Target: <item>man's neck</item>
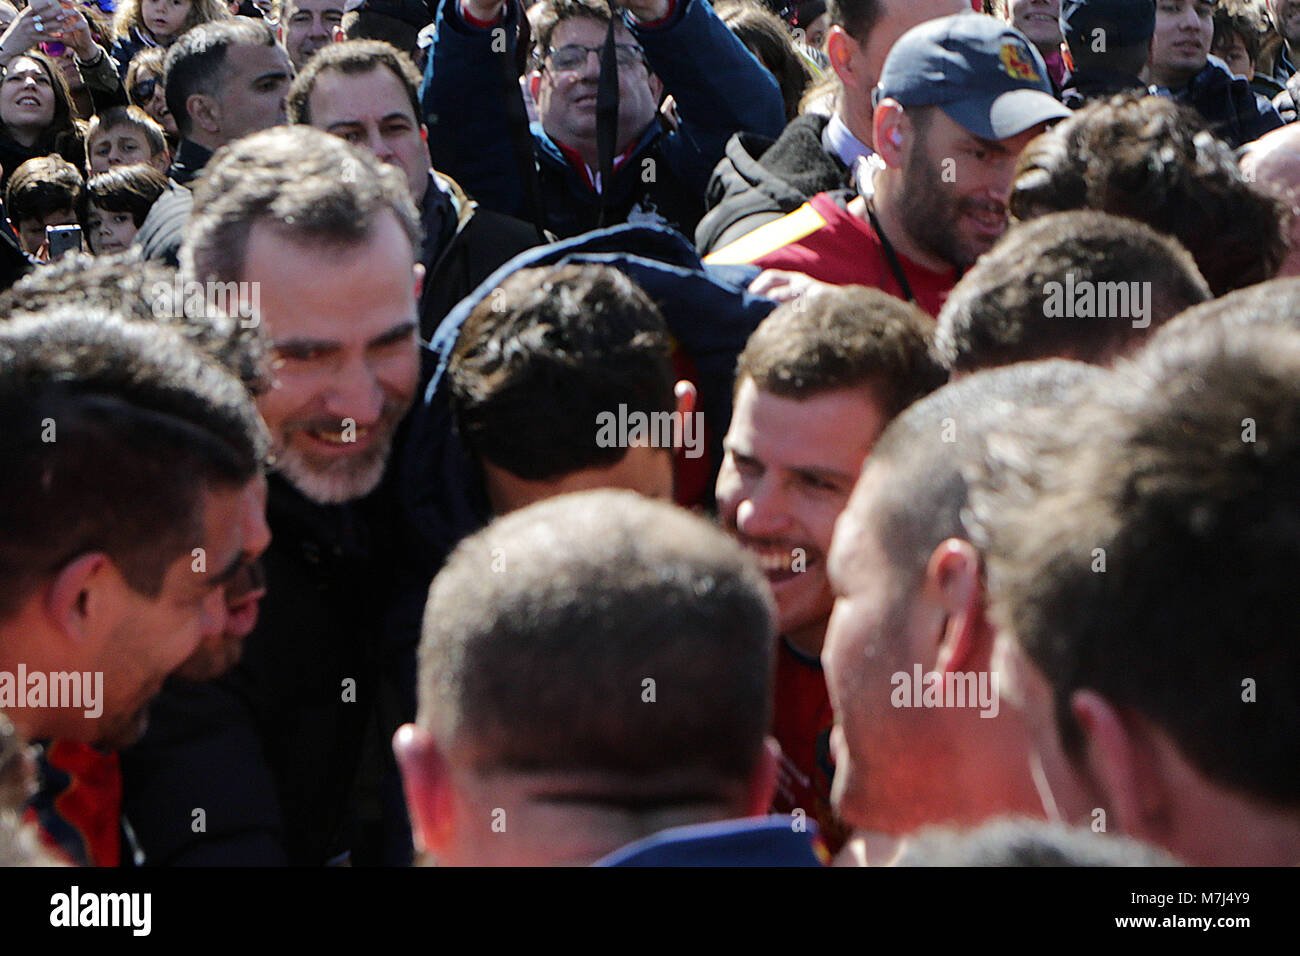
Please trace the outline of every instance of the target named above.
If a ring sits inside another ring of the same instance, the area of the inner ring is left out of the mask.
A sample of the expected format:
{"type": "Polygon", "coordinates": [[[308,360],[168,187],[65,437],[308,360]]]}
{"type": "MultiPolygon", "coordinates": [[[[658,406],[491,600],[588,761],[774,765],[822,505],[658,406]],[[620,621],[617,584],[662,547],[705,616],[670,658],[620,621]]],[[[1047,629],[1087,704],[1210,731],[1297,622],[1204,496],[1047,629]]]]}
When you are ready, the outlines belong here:
{"type": "MultiPolygon", "coordinates": [[[[944,272],[953,270],[952,264],[922,250],[907,232],[903,224],[901,214],[901,203],[906,199],[895,195],[894,177],[889,170],[876,174],[876,193],[874,199],[874,209],[884,235],[880,237],[883,242],[887,241],[899,256],[934,272],[944,272]]],[[[860,196],[850,202],[848,208],[851,213],[864,221],[869,221],[866,200],[860,196]]]]}
{"type": "MultiPolygon", "coordinates": [[[[455,863],[474,865],[574,866],[589,865],[630,844],[668,829],[732,819],[736,816],[720,804],[695,804],[666,807],[658,810],[636,811],[614,808],[598,802],[583,803],[567,800],[562,801],[530,800],[509,804],[504,813],[508,821],[508,832],[517,836],[508,842],[500,833],[484,831],[457,849],[455,863]]],[[[483,819],[490,819],[494,809],[488,804],[483,808],[483,819]]]]}
{"type": "Polygon", "coordinates": [[[188,135],[183,138],[182,142],[187,140],[192,143],[202,147],[210,152],[214,152],[222,146],[225,141],[217,134],[211,134],[201,130],[195,129],[188,135]]]}
{"type": "Polygon", "coordinates": [[[1182,71],[1174,73],[1167,71],[1159,71],[1151,70],[1149,74],[1149,83],[1171,91],[1178,91],[1187,86],[1192,80],[1207,65],[1203,63],[1199,69],[1190,72],[1182,71]]]}
{"type": "MultiPolygon", "coordinates": [[[[870,123],[863,124],[858,122],[860,111],[852,109],[842,94],[836,109],[835,114],[853,136],[869,149],[874,149],[870,123]]],[[[868,110],[867,117],[871,115],[868,110]]]]}

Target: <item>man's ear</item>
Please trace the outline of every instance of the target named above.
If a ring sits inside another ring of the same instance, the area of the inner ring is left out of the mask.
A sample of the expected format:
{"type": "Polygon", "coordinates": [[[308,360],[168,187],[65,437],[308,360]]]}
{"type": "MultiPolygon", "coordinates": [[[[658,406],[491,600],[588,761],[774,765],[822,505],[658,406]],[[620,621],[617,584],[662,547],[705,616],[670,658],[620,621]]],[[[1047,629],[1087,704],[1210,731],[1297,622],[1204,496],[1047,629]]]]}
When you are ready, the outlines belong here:
{"type": "Polygon", "coordinates": [[[399,728],[394,737],[393,750],[400,768],[416,850],[436,853],[449,844],[455,825],[450,772],[445,759],[430,734],[418,726],[408,723],[399,728]]]}
{"type": "Polygon", "coordinates": [[[537,70],[533,70],[528,76],[529,91],[535,104],[538,100],[541,79],[541,73],[537,70]]]}
{"type": "Polygon", "coordinates": [[[171,157],[168,150],[165,148],[150,157],[150,165],[158,171],[167,175],[171,165],[171,157]]]}
{"type": "Polygon", "coordinates": [[[331,34],[332,42],[338,43],[347,41],[346,31],[341,24],[337,24],[332,27],[331,34]]]}
{"type": "Polygon", "coordinates": [[[1060,48],[1063,61],[1068,71],[1073,72],[1075,70],[1073,58],[1068,45],[1065,41],[1061,41],[1060,48]]]}
{"type": "Polygon", "coordinates": [[[654,73],[647,70],[648,76],[648,83],[652,93],[653,101],[657,104],[662,101],[664,92],[664,84],[654,73]]]}
{"type": "Polygon", "coordinates": [[[420,300],[424,281],[426,277],[425,268],[423,264],[419,263],[415,263],[413,267],[414,287],[414,294],[417,304],[420,300]]]}
{"type": "Polygon", "coordinates": [[[986,667],[991,657],[991,631],[984,626],[980,555],[970,542],[951,537],[938,545],[932,554],[926,570],[926,587],[931,599],[941,607],[946,618],[936,655],[935,669],[941,673],[975,671],[986,667]]]}
{"type": "Polygon", "coordinates": [[[197,93],[189,95],[184,103],[192,124],[209,133],[219,134],[222,127],[220,107],[215,97],[204,94],[197,93]]]}
{"type": "Polygon", "coordinates": [[[428,142],[428,132],[426,124],[421,123],[419,127],[420,135],[422,140],[427,146],[428,142]]]}
{"type": "Polygon", "coordinates": [[[874,110],[872,133],[875,148],[888,167],[897,168],[905,165],[905,159],[912,136],[912,125],[901,104],[890,97],[881,100],[874,110]]]}
{"type": "Polygon", "coordinates": [[[766,736],[764,740],[759,759],[749,783],[745,816],[764,816],[769,813],[776,788],[781,749],[779,744],[772,736],[766,736]]]}
{"type": "MultiPolygon", "coordinates": [[[[106,589],[114,583],[109,580],[113,573],[112,562],[103,552],[93,552],[81,556],[61,568],[47,587],[45,593],[45,612],[59,634],[80,645],[109,629],[111,622],[100,616],[108,610],[109,596],[106,589]]],[[[83,645],[78,651],[85,653],[83,645]]]]}
{"type": "Polygon", "coordinates": [[[854,57],[858,50],[858,43],[841,26],[833,25],[827,33],[825,47],[830,65],[841,82],[848,86],[859,85],[854,57]]]}
{"type": "Polygon", "coordinates": [[[677,381],[673,389],[676,399],[676,409],[680,414],[683,422],[695,411],[698,399],[698,391],[695,385],[687,379],[677,381]]]}
{"type": "Polygon", "coordinates": [[[1079,690],[1070,695],[1071,712],[1084,737],[1084,760],[1088,775],[1100,792],[1100,797],[1114,815],[1117,829],[1139,839],[1160,844],[1168,833],[1167,816],[1169,801],[1160,769],[1161,760],[1150,734],[1151,729],[1140,716],[1123,713],[1104,697],[1092,690],[1079,690]]]}

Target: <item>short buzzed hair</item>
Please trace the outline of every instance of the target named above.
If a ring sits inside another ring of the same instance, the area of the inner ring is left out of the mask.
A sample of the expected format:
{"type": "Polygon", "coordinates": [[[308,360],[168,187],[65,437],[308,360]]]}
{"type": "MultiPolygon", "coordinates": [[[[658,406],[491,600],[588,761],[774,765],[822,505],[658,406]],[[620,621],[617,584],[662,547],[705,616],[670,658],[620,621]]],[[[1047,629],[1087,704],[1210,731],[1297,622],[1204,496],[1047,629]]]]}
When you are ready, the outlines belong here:
{"type": "Polygon", "coordinates": [[[990,538],[986,549],[994,621],[1019,645],[1051,686],[1057,730],[1066,754],[1080,760],[1086,739],[1071,709],[1076,691],[1093,690],[1120,711],[1139,714],[1164,733],[1205,779],[1278,807],[1300,807],[1300,642],[1294,641],[1294,569],[1300,565],[1300,334],[1282,327],[1217,327],[1207,323],[1145,349],[1071,409],[1054,410],[1037,420],[1023,418],[999,438],[972,494],[973,516],[990,538]],[[1258,682],[1259,697],[1244,692],[1258,682]]]}
{"type": "Polygon", "coordinates": [[[737,362],[736,387],[749,377],[758,389],[780,397],[800,400],[839,389],[869,386],[886,416],[891,417],[943,383],[946,375],[931,356],[929,340],[932,320],[916,307],[874,288],[847,286],[820,291],[782,304],[755,328],[737,362]]]}
{"type": "Polygon", "coordinates": [[[876,539],[887,552],[892,572],[895,603],[909,601],[921,582],[934,549],[947,538],[968,539],[962,517],[968,505],[967,472],[984,457],[986,436],[994,428],[1005,425],[1026,408],[1061,405],[1084,384],[1108,374],[1099,368],[1070,360],[1032,362],[981,372],[945,386],[916,402],[890,423],[874,447],[865,467],[886,469],[888,479],[874,499],[871,523],[876,539]]]}
{"type": "Polygon", "coordinates": [[[274,28],[263,20],[237,16],[227,19],[210,21],[191,28],[177,38],[169,48],[164,63],[163,80],[168,108],[174,117],[181,137],[188,136],[193,128],[186,105],[188,98],[195,94],[215,95],[223,81],[228,48],[235,45],[258,46],[274,46],[278,41],[274,28]]]}
{"type": "Polygon", "coordinates": [[[460,543],[430,589],[420,650],[418,722],[456,762],[481,772],[583,773],[600,779],[602,795],[652,808],[667,803],[714,799],[735,783],[749,780],[759,763],[770,719],[774,638],[773,607],[765,581],[752,560],[725,532],[682,509],[626,491],[605,489],[550,498],[506,515],[460,543]]]}
{"type": "Polygon", "coordinates": [[[44,579],[84,553],[107,553],[132,589],[151,598],[159,593],[170,565],[202,538],[201,494],[208,488],[242,486],[259,474],[267,449],[267,435],[250,397],[236,377],[186,343],[175,329],[126,321],[116,315],[75,305],[0,321],[0,495],[19,506],[5,508],[0,522],[0,619],[11,617],[44,579]]]}
{"type": "Polygon", "coordinates": [[[952,372],[966,372],[1024,361],[1061,356],[1101,365],[1142,341],[1158,326],[1185,309],[1210,299],[1211,292],[1190,254],[1179,243],[1141,223],[1100,212],[1080,210],[1047,215],[1012,227],[956,284],[940,312],[934,336],[935,353],[942,364],[952,372]],[[1077,308],[1085,291],[1088,297],[1084,315],[1077,308]]]}
{"type": "Polygon", "coordinates": [[[211,159],[194,187],[194,203],[180,255],[182,274],[196,280],[239,281],[242,277],[249,235],[255,223],[267,223],[298,241],[345,247],[365,242],[384,211],[393,213],[418,254],[421,238],[419,221],[404,176],[392,166],[380,163],[371,152],[353,147],[337,137],[307,126],[284,126],[262,131],[223,146],[211,159]]]}
{"type": "Polygon", "coordinates": [[[417,125],[423,120],[419,102],[420,77],[409,57],[390,44],[379,40],[350,40],[338,43],[331,43],[316,52],[295,78],[286,99],[286,110],[289,123],[311,125],[310,98],[321,73],[334,71],[347,75],[363,75],[379,68],[387,68],[405,89],[412,109],[412,117],[417,125]]]}
{"type": "Polygon", "coordinates": [[[881,0],[827,0],[827,10],[831,23],[841,27],[861,44],[866,41],[881,15],[881,0]]]}

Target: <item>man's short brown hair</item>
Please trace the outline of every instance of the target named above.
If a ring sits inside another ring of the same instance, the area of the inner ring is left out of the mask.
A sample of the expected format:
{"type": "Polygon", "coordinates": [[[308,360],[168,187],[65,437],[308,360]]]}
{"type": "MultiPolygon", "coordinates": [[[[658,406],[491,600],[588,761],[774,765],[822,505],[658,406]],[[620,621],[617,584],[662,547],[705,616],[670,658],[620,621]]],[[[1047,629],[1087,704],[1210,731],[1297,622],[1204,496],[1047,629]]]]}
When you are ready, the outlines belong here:
{"type": "Polygon", "coordinates": [[[849,286],[820,291],[782,304],[756,328],[738,359],[736,383],[751,378],[758,389],[784,398],[801,399],[838,389],[870,386],[885,415],[891,418],[917,399],[942,385],[946,375],[930,355],[929,342],[933,321],[917,307],[873,288],[849,286]]]}
{"type": "Polygon", "coordinates": [[[408,56],[390,44],[379,40],[349,40],[330,44],[315,53],[294,80],[286,99],[286,109],[289,123],[311,125],[310,99],[320,74],[327,71],[334,71],[347,75],[365,75],[380,67],[389,69],[405,89],[412,110],[411,117],[418,126],[422,122],[419,96],[420,76],[408,56]]]}
{"type": "Polygon", "coordinates": [[[459,544],[429,591],[420,650],[419,722],[456,761],[482,772],[580,773],[599,784],[591,796],[652,812],[666,805],[714,801],[721,790],[749,780],[758,764],[770,720],[774,638],[772,597],[753,560],[723,531],[684,510],[628,491],[605,489],[550,498],[504,516],[459,544]]]}
{"type": "Polygon", "coordinates": [[[974,523],[986,533],[993,620],[1022,648],[1051,685],[1058,733],[1067,754],[1081,759],[1085,739],[1071,708],[1076,691],[1093,690],[1121,712],[1141,716],[1165,733],[1205,778],[1276,806],[1300,808],[1300,642],[1294,638],[1295,568],[1300,566],[1300,337],[1293,329],[1267,325],[1229,327],[1206,323],[1164,336],[1071,407],[1021,419],[989,445],[992,452],[972,495],[974,523]]]}

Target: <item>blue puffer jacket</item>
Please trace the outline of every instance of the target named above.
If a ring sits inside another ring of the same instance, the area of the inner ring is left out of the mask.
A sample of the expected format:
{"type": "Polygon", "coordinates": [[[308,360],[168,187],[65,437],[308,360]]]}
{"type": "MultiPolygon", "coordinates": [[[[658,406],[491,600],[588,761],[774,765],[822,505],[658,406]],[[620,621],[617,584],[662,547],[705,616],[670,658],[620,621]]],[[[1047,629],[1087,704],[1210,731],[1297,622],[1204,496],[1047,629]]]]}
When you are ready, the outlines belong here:
{"type": "MultiPolygon", "coordinates": [[[[674,98],[681,125],[674,131],[664,131],[656,120],[647,127],[629,157],[615,171],[608,189],[606,223],[658,222],[691,236],[703,212],[703,197],[710,176],[733,133],[745,131],[776,138],[784,127],[783,105],[777,83],[702,0],[679,0],[666,23],[649,29],[629,23],[629,28],[643,48],[651,68],[674,98]]],[[[443,0],[438,13],[437,30],[421,88],[421,101],[435,167],[454,177],[484,207],[532,221],[539,215],[545,228],[565,238],[597,227],[602,200],[541,127],[533,123],[530,134],[538,185],[537,203],[531,202],[511,126],[511,110],[522,116],[522,98],[512,68],[519,12],[516,0],[509,0],[503,29],[471,27],[461,16],[457,0],[443,0]]]]}

